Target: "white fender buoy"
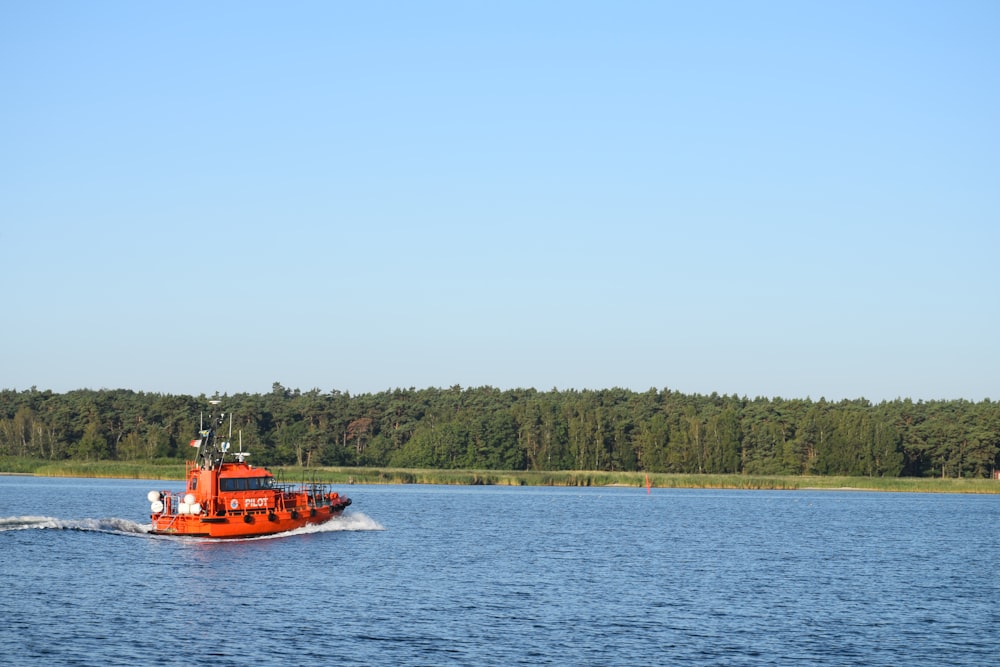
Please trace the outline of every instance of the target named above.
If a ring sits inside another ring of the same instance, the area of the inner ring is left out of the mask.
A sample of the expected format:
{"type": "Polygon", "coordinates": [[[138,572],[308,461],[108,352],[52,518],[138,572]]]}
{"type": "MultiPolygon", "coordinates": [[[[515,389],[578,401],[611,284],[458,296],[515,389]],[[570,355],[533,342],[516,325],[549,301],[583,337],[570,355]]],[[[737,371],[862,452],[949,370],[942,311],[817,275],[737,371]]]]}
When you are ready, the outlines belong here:
{"type": "Polygon", "coordinates": [[[196,499],[194,495],[195,494],[187,493],[184,497],[184,502],[190,505],[194,504],[196,499]]]}
{"type": "Polygon", "coordinates": [[[160,513],[164,510],[164,506],[161,500],[156,500],[151,503],[150,510],[151,508],[151,513],[160,513]]]}
{"type": "Polygon", "coordinates": [[[189,503],[185,502],[181,502],[178,506],[178,514],[188,514],[190,509],[189,503]]]}
{"type": "Polygon", "coordinates": [[[147,499],[152,503],[161,500],[161,494],[159,491],[151,490],[147,495],[147,499]]]}
{"type": "Polygon", "coordinates": [[[201,504],[196,502],[190,505],[189,508],[190,513],[196,515],[201,514],[202,510],[201,504]]]}

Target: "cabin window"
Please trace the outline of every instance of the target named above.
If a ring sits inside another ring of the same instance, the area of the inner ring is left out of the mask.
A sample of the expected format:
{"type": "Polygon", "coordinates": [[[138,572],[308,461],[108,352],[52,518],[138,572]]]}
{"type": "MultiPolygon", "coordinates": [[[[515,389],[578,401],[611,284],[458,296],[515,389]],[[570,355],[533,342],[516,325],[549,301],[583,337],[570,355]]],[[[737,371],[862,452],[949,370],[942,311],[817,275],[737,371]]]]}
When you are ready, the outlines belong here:
{"type": "Polygon", "coordinates": [[[191,478],[190,484],[189,486],[191,490],[195,490],[197,489],[198,481],[198,476],[197,478],[196,476],[191,478]]]}
{"type": "Polygon", "coordinates": [[[251,478],[220,478],[220,491],[239,491],[269,489],[274,488],[274,481],[272,477],[255,477],[251,478]]]}

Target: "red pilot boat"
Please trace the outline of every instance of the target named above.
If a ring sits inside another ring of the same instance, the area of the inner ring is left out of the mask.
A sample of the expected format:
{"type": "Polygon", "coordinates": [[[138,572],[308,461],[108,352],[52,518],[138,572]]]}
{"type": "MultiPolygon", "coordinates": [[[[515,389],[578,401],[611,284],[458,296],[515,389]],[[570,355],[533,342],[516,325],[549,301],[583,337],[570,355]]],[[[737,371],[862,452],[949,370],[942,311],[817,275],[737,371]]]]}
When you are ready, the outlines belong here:
{"type": "MultiPolygon", "coordinates": [[[[217,442],[214,429],[201,429],[197,438],[190,443],[198,449],[196,461],[188,462],[185,493],[178,494],[167,491],[149,491],[148,498],[151,504],[152,534],[216,538],[242,538],[267,535],[323,523],[342,514],[352,501],[321,484],[288,485],[279,483],[267,468],[250,466],[245,459],[250,455],[242,450],[231,454],[229,441],[217,442]]],[[[217,425],[222,426],[224,414],[217,419],[217,425]]]]}

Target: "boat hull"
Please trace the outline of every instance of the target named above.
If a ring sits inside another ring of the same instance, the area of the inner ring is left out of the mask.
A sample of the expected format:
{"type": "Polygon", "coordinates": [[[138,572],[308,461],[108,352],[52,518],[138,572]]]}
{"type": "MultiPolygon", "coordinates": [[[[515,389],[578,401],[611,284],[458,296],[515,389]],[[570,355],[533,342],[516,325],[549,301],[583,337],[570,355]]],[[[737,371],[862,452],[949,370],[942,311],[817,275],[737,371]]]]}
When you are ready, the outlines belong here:
{"type": "Polygon", "coordinates": [[[343,507],[324,506],[290,511],[251,511],[215,516],[172,514],[155,514],[151,516],[152,524],[150,532],[154,534],[176,536],[214,538],[243,538],[269,535],[291,531],[309,525],[320,525],[343,514],[343,507]]]}

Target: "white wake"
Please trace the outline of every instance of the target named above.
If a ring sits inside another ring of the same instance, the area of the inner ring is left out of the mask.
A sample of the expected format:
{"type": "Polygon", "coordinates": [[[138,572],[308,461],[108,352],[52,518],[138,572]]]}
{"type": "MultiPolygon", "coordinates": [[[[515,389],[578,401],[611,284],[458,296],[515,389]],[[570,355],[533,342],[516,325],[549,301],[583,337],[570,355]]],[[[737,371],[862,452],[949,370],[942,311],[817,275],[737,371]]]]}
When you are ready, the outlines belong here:
{"type": "Polygon", "coordinates": [[[46,529],[53,530],[68,530],[117,534],[147,534],[152,526],[148,524],[144,525],[123,518],[105,518],[63,519],[41,516],[22,516],[18,517],[0,517],[0,532],[16,530],[46,529]]]}
{"type": "Polygon", "coordinates": [[[386,529],[375,520],[360,512],[353,512],[333,518],[322,524],[309,524],[300,528],[289,531],[267,535],[247,538],[241,538],[248,540],[257,540],[283,538],[298,535],[337,532],[382,531],[386,529]]]}
{"type": "MultiPolygon", "coordinates": [[[[107,518],[63,519],[41,516],[20,516],[18,517],[0,517],[0,532],[20,530],[65,530],[126,535],[145,535],[151,532],[151,524],[140,524],[130,520],[119,518],[107,518]]],[[[290,531],[263,536],[248,538],[253,540],[281,538],[295,535],[350,531],[379,531],[384,530],[383,526],[363,513],[354,512],[331,519],[321,525],[309,525],[290,531]]]]}

